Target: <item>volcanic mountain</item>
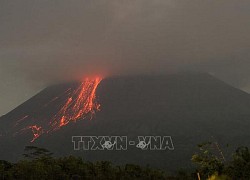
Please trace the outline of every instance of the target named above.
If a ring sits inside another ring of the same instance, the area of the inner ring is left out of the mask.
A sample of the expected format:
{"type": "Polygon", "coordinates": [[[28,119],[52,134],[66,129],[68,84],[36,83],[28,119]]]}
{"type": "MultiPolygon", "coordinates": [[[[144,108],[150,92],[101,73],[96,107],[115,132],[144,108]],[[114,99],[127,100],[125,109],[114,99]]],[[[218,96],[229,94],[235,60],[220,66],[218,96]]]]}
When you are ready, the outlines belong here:
{"type": "Polygon", "coordinates": [[[75,154],[91,161],[106,160],[119,164],[130,163],[147,165],[164,168],[173,169],[189,167],[192,154],[196,151],[196,144],[206,141],[217,141],[225,155],[231,150],[241,145],[250,146],[250,95],[223,82],[208,74],[196,73],[180,73],[169,75],[112,77],[104,79],[98,78],[91,80],[87,79],[81,83],[77,82],[67,83],[52,86],[45,89],[12,111],[0,118],[0,159],[10,160],[14,161],[20,158],[26,145],[31,145],[48,148],[58,156],[75,154]],[[73,150],[72,136],[126,136],[130,139],[134,139],[138,136],[171,136],[175,150],[156,151],[131,148],[125,151],[82,151],[73,150]],[[225,147],[229,144],[229,148],[225,147]]]}

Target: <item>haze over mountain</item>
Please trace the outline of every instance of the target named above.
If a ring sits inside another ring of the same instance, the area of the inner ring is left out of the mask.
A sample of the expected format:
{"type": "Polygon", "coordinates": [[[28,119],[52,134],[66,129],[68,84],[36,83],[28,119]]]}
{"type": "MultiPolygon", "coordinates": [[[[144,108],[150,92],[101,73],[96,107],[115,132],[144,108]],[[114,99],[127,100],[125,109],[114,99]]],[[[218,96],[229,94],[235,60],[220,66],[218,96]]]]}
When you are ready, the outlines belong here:
{"type": "Polygon", "coordinates": [[[13,160],[20,158],[25,146],[30,144],[47,148],[57,155],[66,155],[75,154],[83,157],[88,160],[106,160],[118,163],[131,163],[149,165],[155,167],[164,167],[170,170],[191,166],[190,160],[192,155],[196,150],[196,144],[209,140],[217,141],[226,155],[229,151],[241,145],[250,145],[250,136],[249,132],[250,126],[250,95],[223,82],[208,74],[194,73],[180,73],[176,74],[147,76],[132,76],[110,77],[102,80],[97,89],[96,94],[96,99],[101,106],[101,110],[95,113],[90,121],[90,115],[85,119],[70,123],[58,130],[48,134],[41,135],[34,143],[29,143],[32,139],[33,135],[30,129],[21,133],[14,134],[18,131],[16,124],[20,118],[30,115],[26,119],[22,121],[21,128],[38,122],[43,125],[48,123],[53,115],[58,112],[68,97],[63,93],[70,88],[75,89],[79,83],[75,82],[56,85],[46,88],[35,96],[4,116],[0,118],[0,131],[2,136],[0,138],[0,159],[13,160]],[[126,151],[73,151],[72,136],[89,136],[127,136],[131,139],[135,139],[138,136],[146,136],[150,135],[159,136],[171,136],[175,149],[172,151],[152,151],[133,148],[126,151]],[[59,97],[56,100],[52,101],[55,97],[59,97]],[[225,148],[228,143],[230,148],[225,148]]]}
{"type": "Polygon", "coordinates": [[[43,0],[39,1],[29,0],[0,0],[0,7],[0,91],[1,97],[0,116],[8,112],[46,87],[59,81],[79,79],[90,74],[101,74],[105,76],[174,72],[179,71],[190,71],[209,72],[238,88],[243,89],[250,93],[250,22],[250,0],[244,0],[194,0],[190,1],[164,0],[138,0],[134,1],[118,0],[76,0],[72,1],[66,0],[43,0]]]}

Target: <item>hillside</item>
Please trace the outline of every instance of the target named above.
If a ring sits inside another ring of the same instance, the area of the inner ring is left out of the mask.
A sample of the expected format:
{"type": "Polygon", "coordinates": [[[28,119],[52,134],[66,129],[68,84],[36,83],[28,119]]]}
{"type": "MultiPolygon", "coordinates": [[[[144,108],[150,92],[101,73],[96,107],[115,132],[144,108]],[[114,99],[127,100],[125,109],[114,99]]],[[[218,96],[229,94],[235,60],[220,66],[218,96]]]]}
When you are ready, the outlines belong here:
{"type": "Polygon", "coordinates": [[[101,105],[100,110],[94,114],[92,120],[90,120],[90,115],[84,119],[69,124],[51,133],[42,135],[31,144],[32,135],[31,131],[27,131],[20,133],[15,133],[21,130],[14,125],[23,117],[26,117],[22,125],[23,128],[33,123],[47,124],[65,102],[67,97],[64,93],[69,88],[75,89],[80,84],[76,82],[55,85],[47,88],[9,113],[0,118],[0,129],[2,135],[0,139],[0,159],[12,160],[17,160],[23,152],[24,147],[29,144],[44,147],[59,155],[64,155],[75,154],[83,157],[87,160],[107,160],[116,163],[131,163],[171,169],[178,169],[182,167],[186,168],[191,166],[190,160],[193,153],[195,152],[197,144],[209,140],[218,141],[226,155],[229,150],[241,145],[250,145],[250,95],[223,82],[207,74],[191,73],[182,73],[178,74],[153,76],[142,76],[112,77],[103,79],[97,88],[96,95],[96,100],[101,105]],[[172,151],[151,151],[147,150],[143,151],[137,148],[131,148],[126,151],[73,151],[72,136],[128,136],[129,139],[136,139],[137,136],[150,136],[171,136],[175,149],[172,151]],[[228,143],[230,148],[225,148],[228,143]],[[52,101],[57,96],[56,100],[52,101]]]}

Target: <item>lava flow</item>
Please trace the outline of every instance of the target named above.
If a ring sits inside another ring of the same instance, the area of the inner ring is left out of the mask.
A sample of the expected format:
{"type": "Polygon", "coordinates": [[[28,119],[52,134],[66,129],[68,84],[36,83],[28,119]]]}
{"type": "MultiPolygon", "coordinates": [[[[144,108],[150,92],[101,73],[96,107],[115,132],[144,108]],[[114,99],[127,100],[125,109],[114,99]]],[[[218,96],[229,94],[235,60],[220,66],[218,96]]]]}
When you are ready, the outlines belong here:
{"type": "Polygon", "coordinates": [[[96,98],[96,91],[97,87],[101,81],[102,80],[101,78],[97,78],[93,79],[86,78],[81,84],[75,91],[69,93],[70,95],[63,106],[60,110],[55,116],[52,120],[51,124],[52,126],[52,130],[55,130],[61,127],[66,125],[71,122],[74,122],[80,119],[85,119],[89,114],[92,119],[92,117],[96,111],[98,111],[101,105],[97,103],[96,98]]]}
{"type": "MultiPolygon", "coordinates": [[[[62,95],[67,97],[64,104],[63,103],[60,109],[55,115],[50,118],[51,119],[49,123],[42,125],[38,122],[34,124],[28,126],[22,129],[21,132],[28,129],[32,130],[33,136],[32,143],[43,134],[46,133],[50,133],[59,129],[64,126],[68,125],[71,122],[75,122],[78,120],[86,119],[87,118],[92,119],[95,112],[100,110],[100,105],[96,99],[96,90],[103,78],[98,78],[93,79],[87,78],[83,81],[80,84],[77,88],[69,89],[62,95]]],[[[16,125],[17,127],[23,121],[30,117],[27,115],[20,119],[16,125]]],[[[47,105],[56,100],[60,97],[55,97],[54,99],[43,107],[47,107],[47,105]]]]}
{"type": "Polygon", "coordinates": [[[32,125],[34,126],[30,126],[26,128],[26,130],[29,129],[31,129],[33,134],[33,139],[30,141],[33,142],[43,134],[43,130],[42,127],[36,126],[38,125],[32,125]]]}

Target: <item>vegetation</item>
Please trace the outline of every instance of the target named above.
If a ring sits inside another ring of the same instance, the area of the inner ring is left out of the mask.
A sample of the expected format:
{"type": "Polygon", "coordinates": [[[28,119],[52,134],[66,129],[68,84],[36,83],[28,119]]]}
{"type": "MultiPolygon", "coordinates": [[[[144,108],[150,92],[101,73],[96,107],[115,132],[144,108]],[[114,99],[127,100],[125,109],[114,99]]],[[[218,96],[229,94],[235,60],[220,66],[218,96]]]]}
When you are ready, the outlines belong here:
{"type": "Polygon", "coordinates": [[[27,146],[25,149],[24,160],[19,161],[16,163],[12,163],[2,160],[0,162],[0,179],[15,179],[19,180],[26,179],[24,180],[46,179],[46,180],[53,179],[57,180],[66,179],[108,179],[112,180],[113,179],[125,180],[130,179],[140,179],[144,180],[151,179],[187,180],[198,179],[199,175],[201,179],[216,180],[250,180],[250,150],[246,147],[239,147],[232,156],[231,161],[227,162],[224,157],[217,144],[208,142],[210,143],[204,143],[199,145],[199,152],[193,155],[192,160],[197,166],[196,172],[185,172],[184,170],[180,170],[175,176],[170,176],[166,174],[166,172],[156,169],[130,164],[123,166],[116,166],[106,161],[96,162],[94,163],[85,161],[81,158],[72,156],[66,157],[55,158],[52,153],[45,149],[32,146],[27,146]]]}
{"type": "Polygon", "coordinates": [[[167,178],[164,172],[159,170],[148,168],[150,167],[141,167],[136,165],[130,164],[123,166],[115,166],[108,162],[104,161],[93,163],[89,162],[85,162],[82,158],[71,156],[67,157],[57,158],[52,157],[52,153],[45,149],[32,146],[25,147],[26,152],[28,152],[24,154],[25,160],[22,160],[16,163],[12,163],[5,161],[0,161],[0,179],[23,179],[27,180],[40,179],[59,179],[57,180],[66,179],[165,179],[167,178]]]}
{"type": "Polygon", "coordinates": [[[223,154],[219,148],[217,143],[213,143],[209,142],[208,143],[204,143],[197,146],[200,148],[200,152],[193,155],[192,160],[197,166],[197,170],[198,172],[203,178],[211,180],[245,180],[249,180],[250,178],[250,152],[248,148],[246,147],[239,147],[236,151],[232,156],[231,160],[227,162],[225,159],[223,154]]]}

